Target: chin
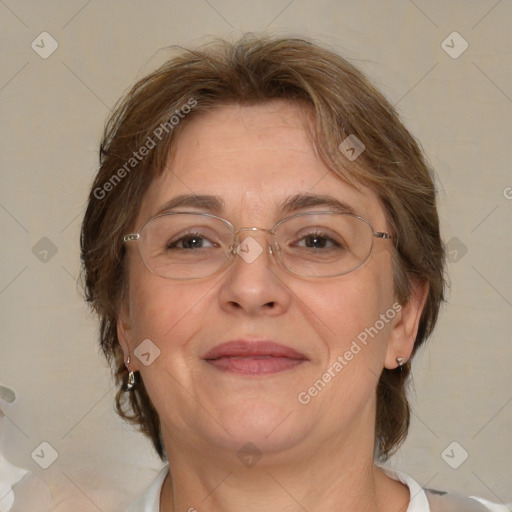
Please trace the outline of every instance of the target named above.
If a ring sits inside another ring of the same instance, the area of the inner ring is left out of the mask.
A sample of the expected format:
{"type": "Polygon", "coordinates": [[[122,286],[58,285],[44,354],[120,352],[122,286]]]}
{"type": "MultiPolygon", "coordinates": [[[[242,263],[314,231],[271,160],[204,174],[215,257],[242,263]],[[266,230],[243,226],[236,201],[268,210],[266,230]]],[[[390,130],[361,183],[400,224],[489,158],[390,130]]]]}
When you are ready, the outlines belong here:
{"type": "Polygon", "coordinates": [[[301,441],[306,436],[310,428],[301,412],[293,405],[285,405],[265,401],[261,400],[246,400],[242,403],[237,403],[218,408],[215,416],[225,429],[216,429],[206,437],[213,435],[212,441],[222,448],[236,452],[248,444],[253,446],[262,453],[268,454],[280,452],[289,449],[301,441]]]}

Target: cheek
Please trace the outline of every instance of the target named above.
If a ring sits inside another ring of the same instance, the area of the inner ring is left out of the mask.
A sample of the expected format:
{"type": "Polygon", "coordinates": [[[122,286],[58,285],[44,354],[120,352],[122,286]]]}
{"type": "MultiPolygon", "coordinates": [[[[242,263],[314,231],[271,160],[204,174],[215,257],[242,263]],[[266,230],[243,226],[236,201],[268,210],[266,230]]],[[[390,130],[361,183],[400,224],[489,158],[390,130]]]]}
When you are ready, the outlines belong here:
{"type": "Polygon", "coordinates": [[[132,342],[135,346],[143,340],[149,339],[162,350],[166,348],[167,342],[172,335],[174,329],[178,329],[181,323],[186,320],[188,314],[200,300],[200,296],[193,292],[194,288],[182,282],[165,279],[150,272],[143,263],[138,253],[133,252],[129,262],[129,310],[132,333],[132,342]]]}
{"type": "Polygon", "coordinates": [[[199,380],[193,371],[197,368],[198,338],[201,330],[207,322],[205,308],[209,295],[209,288],[167,280],[154,275],[146,276],[142,279],[134,281],[131,296],[131,317],[135,343],[134,352],[137,357],[137,346],[141,354],[150,353],[148,364],[142,356],[138,368],[149,394],[160,413],[165,412],[166,417],[179,421],[180,415],[174,405],[179,402],[181,412],[194,407],[186,390],[193,390],[195,382],[199,380]]]}
{"type": "Polygon", "coordinates": [[[392,325],[392,316],[385,313],[392,308],[394,300],[391,264],[390,260],[383,264],[368,265],[348,274],[321,284],[316,282],[314,287],[296,288],[296,295],[302,298],[313,316],[320,320],[317,324],[321,326],[322,337],[329,354],[328,358],[331,363],[340,355],[351,349],[357,353],[357,359],[365,365],[364,361],[372,361],[371,366],[380,365],[380,359],[384,357],[387,341],[392,325]],[[359,340],[360,350],[352,343],[359,340]]]}
{"type": "Polygon", "coordinates": [[[151,275],[143,280],[139,279],[134,282],[130,295],[131,319],[136,337],[140,339],[149,338],[159,345],[166,346],[170,343],[174,344],[192,335],[193,325],[198,326],[197,316],[208,296],[208,288],[163,279],[157,276],[151,275]]]}
{"type": "Polygon", "coordinates": [[[322,366],[319,379],[330,388],[323,396],[327,403],[340,405],[332,409],[332,414],[344,416],[344,409],[364,407],[371,402],[385,360],[388,341],[396,314],[392,307],[393,303],[392,282],[386,278],[376,278],[375,274],[369,279],[363,279],[354,274],[335,286],[325,288],[317,298],[319,311],[324,311],[324,321],[329,327],[329,336],[324,339],[327,352],[327,359],[322,366]]]}

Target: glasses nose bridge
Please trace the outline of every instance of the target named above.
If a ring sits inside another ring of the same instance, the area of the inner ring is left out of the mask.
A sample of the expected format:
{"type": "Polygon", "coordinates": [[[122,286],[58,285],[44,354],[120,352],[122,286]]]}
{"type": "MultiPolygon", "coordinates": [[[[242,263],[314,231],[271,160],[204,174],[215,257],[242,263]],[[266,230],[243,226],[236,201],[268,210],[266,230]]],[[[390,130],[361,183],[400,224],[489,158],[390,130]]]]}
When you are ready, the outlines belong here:
{"type": "Polygon", "coordinates": [[[275,232],[274,228],[268,229],[256,227],[243,227],[235,231],[234,234],[235,244],[239,244],[243,241],[240,239],[239,234],[245,232],[254,233],[259,231],[271,236],[271,242],[269,243],[269,247],[271,254],[273,251],[273,247],[275,243],[275,237],[274,239],[275,232]]]}
{"type": "Polygon", "coordinates": [[[239,229],[234,231],[234,234],[235,238],[238,238],[239,233],[244,232],[250,232],[261,231],[270,234],[274,235],[274,230],[272,229],[268,229],[256,227],[243,227],[239,229]]]}
{"type": "Polygon", "coordinates": [[[275,233],[274,228],[268,229],[256,227],[243,227],[234,231],[234,244],[233,248],[235,253],[237,252],[239,247],[243,242],[240,238],[240,233],[246,233],[244,232],[253,233],[259,231],[271,236],[272,237],[270,243],[268,243],[268,247],[269,253],[273,255],[275,252],[274,248],[275,244],[275,240],[274,237],[275,233]]]}

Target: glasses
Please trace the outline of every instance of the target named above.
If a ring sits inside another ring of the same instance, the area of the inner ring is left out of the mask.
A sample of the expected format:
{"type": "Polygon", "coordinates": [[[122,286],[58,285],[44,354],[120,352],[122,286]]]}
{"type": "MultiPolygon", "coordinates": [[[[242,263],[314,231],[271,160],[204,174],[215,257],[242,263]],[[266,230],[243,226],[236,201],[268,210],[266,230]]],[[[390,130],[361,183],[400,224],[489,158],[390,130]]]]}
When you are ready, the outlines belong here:
{"type": "Polygon", "coordinates": [[[237,231],[229,221],[211,214],[186,212],[174,212],[158,215],[149,219],[138,232],[125,235],[122,240],[127,243],[136,242],[143,261],[150,271],[164,278],[179,280],[196,279],[211,276],[235,260],[237,254],[249,263],[257,259],[264,249],[251,235],[240,241],[239,233],[262,231],[272,237],[267,249],[285,269],[294,274],[305,277],[334,277],[349,273],[362,265],[369,258],[375,238],[390,240],[392,236],[383,232],[375,232],[369,222],[358,216],[327,211],[299,213],[281,220],[272,229],[242,228],[237,231]]]}

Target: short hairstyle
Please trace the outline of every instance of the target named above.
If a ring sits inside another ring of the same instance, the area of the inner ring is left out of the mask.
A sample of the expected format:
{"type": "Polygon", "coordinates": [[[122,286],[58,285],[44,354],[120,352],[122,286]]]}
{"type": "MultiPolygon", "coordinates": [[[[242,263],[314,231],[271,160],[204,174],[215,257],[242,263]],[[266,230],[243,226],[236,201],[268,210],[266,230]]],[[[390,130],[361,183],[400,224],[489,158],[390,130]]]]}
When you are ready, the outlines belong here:
{"type": "MultiPolygon", "coordinates": [[[[218,39],[198,49],[180,50],[160,68],[138,81],[117,105],[106,126],[100,149],[100,167],[92,186],[81,233],[82,277],[86,298],[100,318],[100,346],[112,367],[117,386],[116,409],[120,415],[150,437],[160,457],[165,459],[159,418],[139,374],[136,389],[123,393],[122,386],[128,376],[116,330],[118,312],[127,291],[126,259],[122,236],[132,229],[144,195],[152,181],[162,173],[184,125],[201,113],[225,104],[254,105],[280,99],[302,105],[312,113],[309,133],[320,158],[342,180],[355,186],[367,186],[379,197],[391,231],[398,241],[393,257],[394,291],[398,301],[405,305],[410,298],[413,283],[428,284],[428,296],[420,319],[413,354],[432,332],[444,297],[445,254],[440,235],[433,174],[418,144],[401,122],[395,108],[369,83],[364,74],[335,52],[303,39],[247,35],[235,43],[218,39]],[[356,159],[347,158],[338,147],[349,136],[356,136],[364,145],[364,152],[356,159]]],[[[398,448],[407,435],[410,416],[405,384],[410,371],[409,362],[399,370],[382,369],[376,391],[375,455],[383,461],[398,448]]]]}

